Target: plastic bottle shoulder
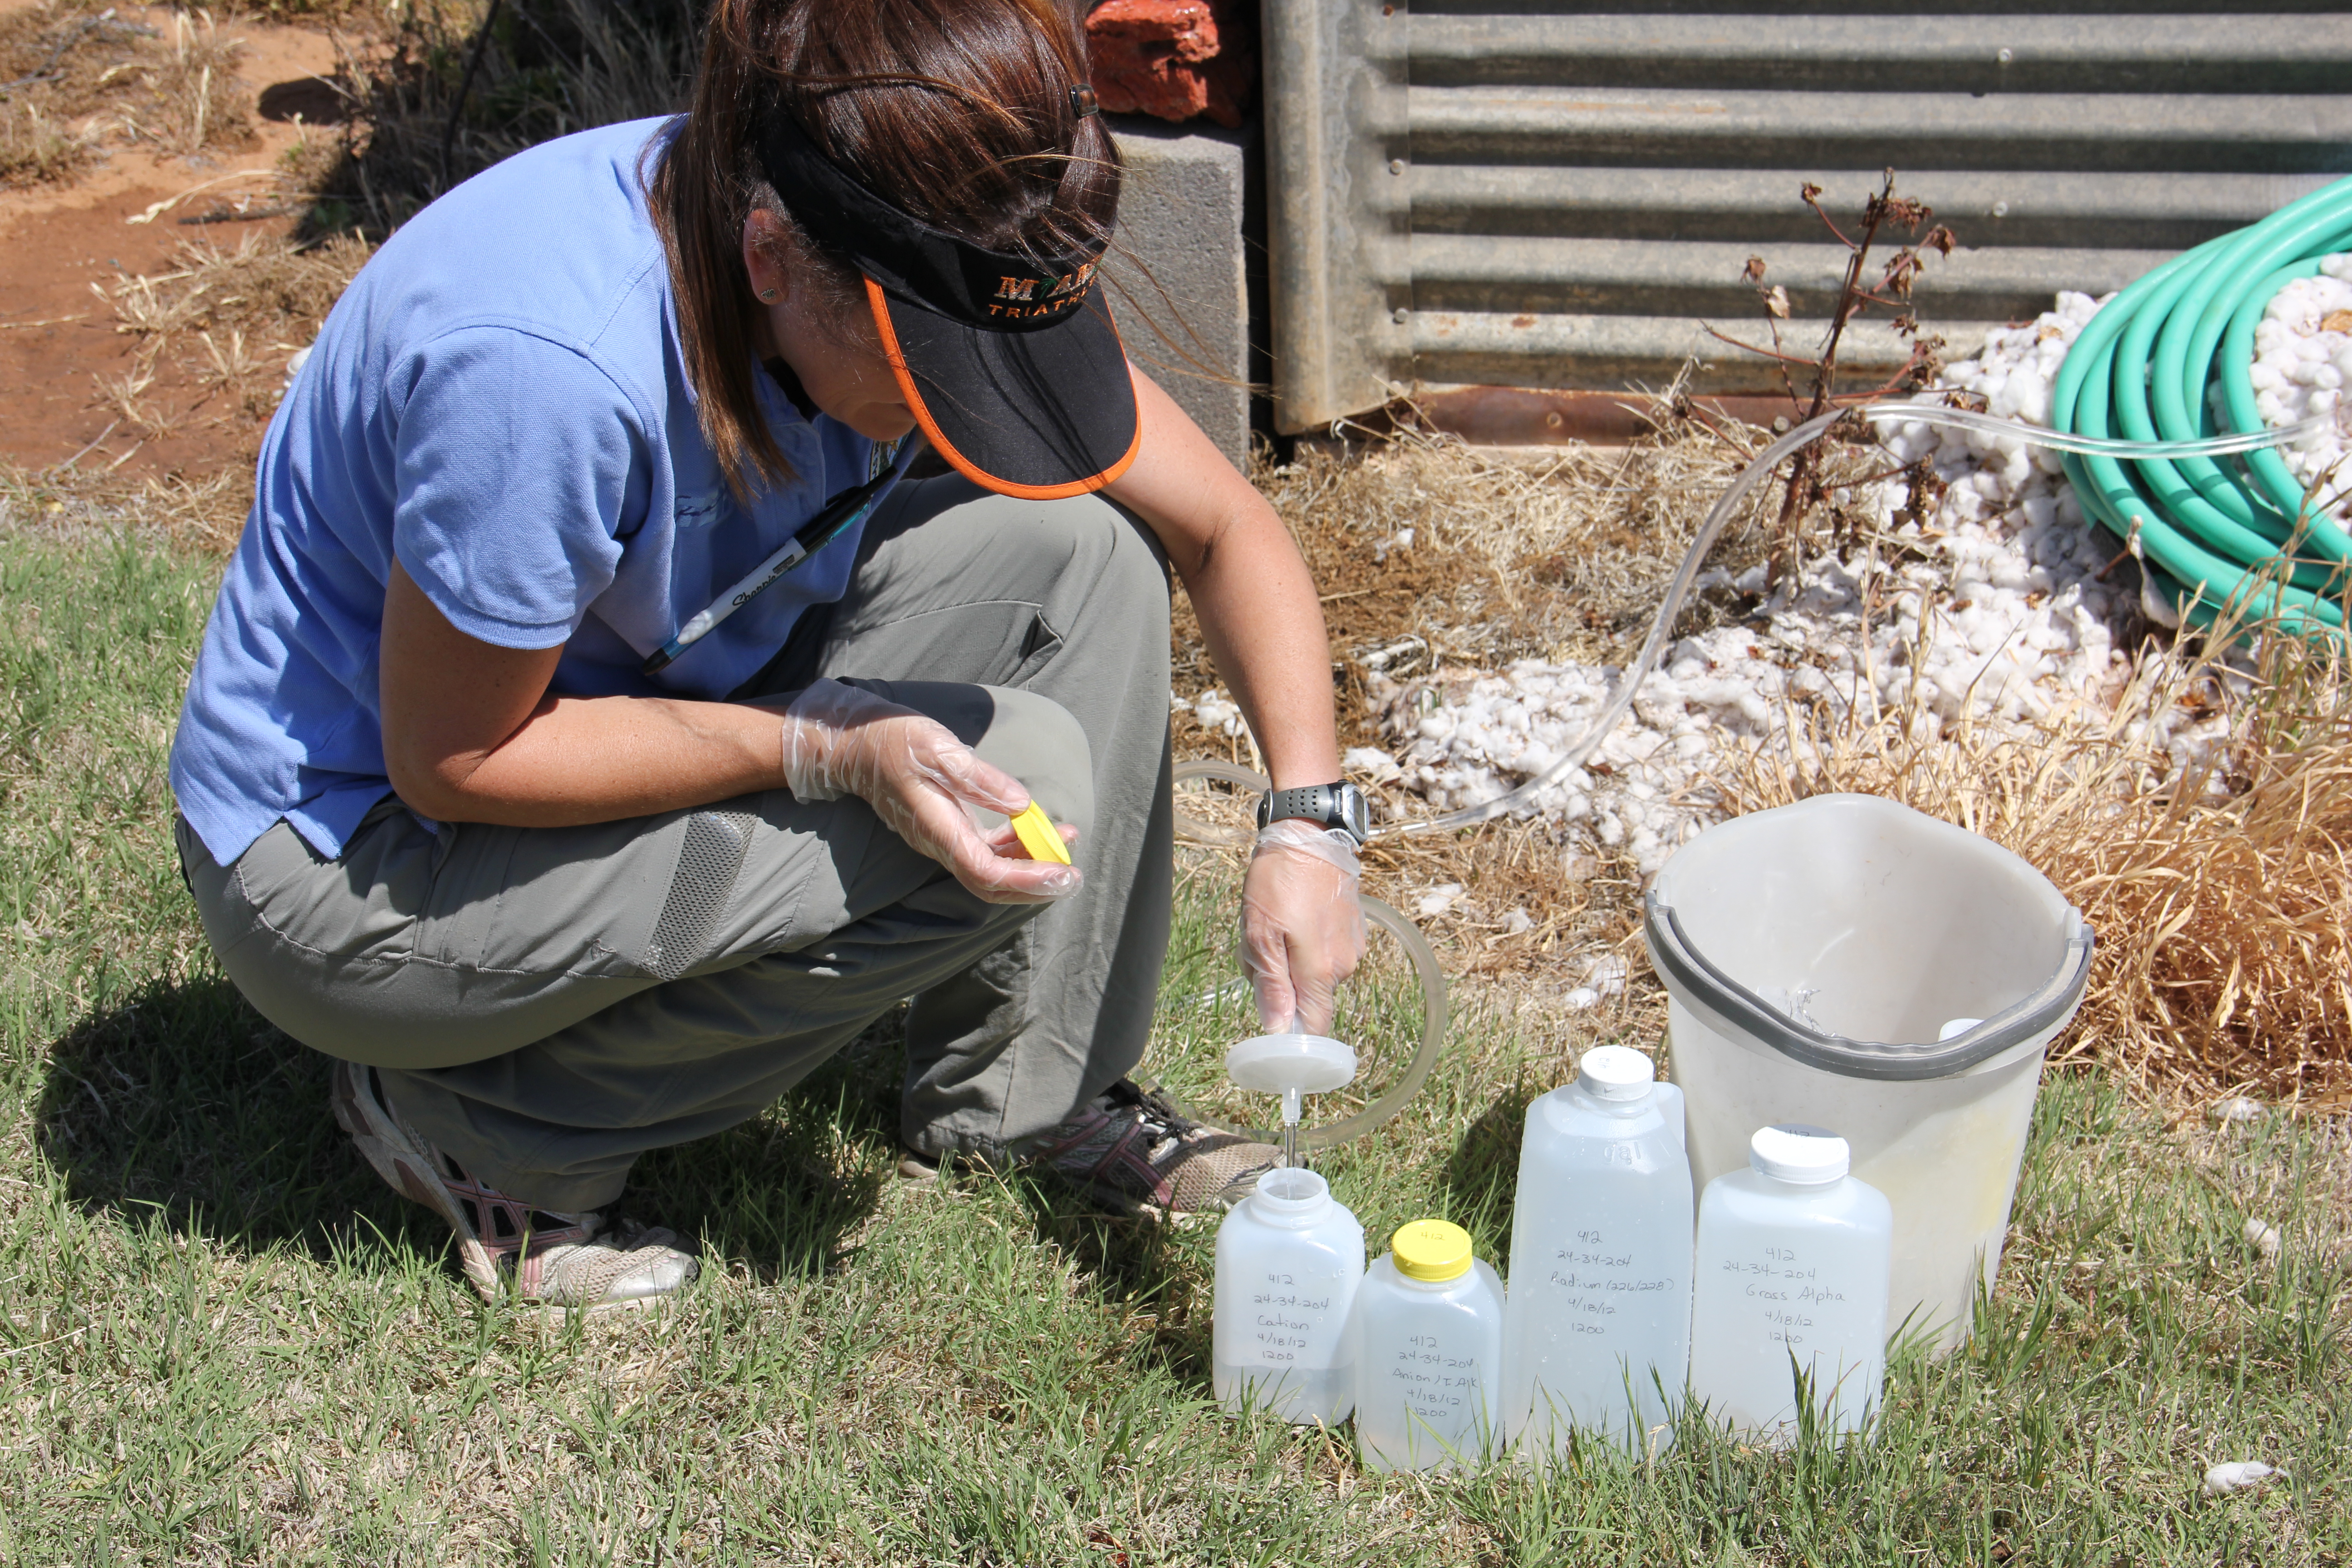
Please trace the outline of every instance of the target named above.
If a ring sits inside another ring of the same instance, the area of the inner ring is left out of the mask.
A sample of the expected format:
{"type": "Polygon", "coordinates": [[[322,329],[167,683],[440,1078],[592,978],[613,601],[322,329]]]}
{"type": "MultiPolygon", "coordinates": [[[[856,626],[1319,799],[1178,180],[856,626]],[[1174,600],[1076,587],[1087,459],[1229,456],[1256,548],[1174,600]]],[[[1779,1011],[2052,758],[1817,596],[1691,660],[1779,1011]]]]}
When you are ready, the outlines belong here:
{"type": "Polygon", "coordinates": [[[1890,1201],[1874,1187],[1849,1174],[1833,1183],[1810,1187],[1778,1181],[1748,1168],[1730,1171],[1710,1182],[1701,1198],[1702,1218],[1710,1211],[1724,1218],[1759,1224],[1809,1224],[1891,1233],[1892,1215],[1890,1201]]]}
{"type": "Polygon", "coordinates": [[[1531,1101],[1527,1117],[1531,1129],[1559,1136],[1572,1136],[1614,1141],[1633,1139],[1654,1131],[1671,1133],[1662,1110],[1662,1099],[1654,1092],[1634,1102],[1601,1101],[1571,1081],[1531,1101]]]}
{"type": "Polygon", "coordinates": [[[1376,1287],[1406,1300],[1475,1310],[1486,1306],[1498,1310],[1504,1296],[1500,1277],[1485,1258],[1474,1259],[1471,1268],[1454,1279],[1441,1282],[1413,1280],[1396,1267],[1393,1253],[1383,1253],[1366,1271],[1365,1287],[1376,1287]]]}
{"type": "Polygon", "coordinates": [[[1231,1209],[1218,1226],[1217,1247],[1221,1251],[1292,1248],[1323,1252],[1344,1258],[1351,1257],[1355,1267],[1361,1268],[1364,1250],[1363,1229],[1352,1212],[1334,1200],[1303,1223],[1270,1223],[1246,1201],[1231,1209]]]}

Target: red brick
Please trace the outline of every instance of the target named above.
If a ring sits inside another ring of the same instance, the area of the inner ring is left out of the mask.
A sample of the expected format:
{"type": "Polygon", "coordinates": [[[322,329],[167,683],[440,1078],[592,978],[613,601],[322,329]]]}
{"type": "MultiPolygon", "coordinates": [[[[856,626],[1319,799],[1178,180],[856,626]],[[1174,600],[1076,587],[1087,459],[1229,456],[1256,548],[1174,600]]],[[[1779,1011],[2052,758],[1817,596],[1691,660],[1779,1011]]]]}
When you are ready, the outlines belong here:
{"type": "Polygon", "coordinates": [[[1103,109],[1115,112],[1139,112],[1178,121],[1202,116],[1229,128],[1239,127],[1255,95],[1257,62],[1254,6],[1250,0],[1107,0],[1087,16],[1087,28],[1095,87],[1103,109]]]}

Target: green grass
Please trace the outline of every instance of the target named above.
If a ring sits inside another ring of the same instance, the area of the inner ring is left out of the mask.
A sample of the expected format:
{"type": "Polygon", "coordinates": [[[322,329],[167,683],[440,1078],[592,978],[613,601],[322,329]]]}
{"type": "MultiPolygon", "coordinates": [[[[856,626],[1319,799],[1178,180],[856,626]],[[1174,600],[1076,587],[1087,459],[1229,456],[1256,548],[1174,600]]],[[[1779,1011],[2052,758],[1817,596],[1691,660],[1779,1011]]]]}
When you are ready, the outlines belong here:
{"type": "MultiPolygon", "coordinates": [[[[2235,1134],[2164,1121],[2097,1079],[2054,1080],[2044,1091],[2002,1285],[1971,1349],[1939,1364],[1899,1357],[1876,1442],[1763,1455],[1686,1426],[1672,1456],[1640,1467],[1600,1450],[1547,1480],[1506,1467],[1449,1482],[1367,1476],[1339,1435],[1225,1419],[1206,1400],[1211,1233],[1105,1219],[1028,1175],[910,1185],[892,1178],[891,1036],[881,1029],[759,1121],[645,1162],[627,1206],[699,1237],[706,1277],[670,1311],[559,1330],[478,1302],[458,1279],[437,1225],[382,1190],[331,1129],[321,1060],[262,1025],[211,967],[169,852],[163,752],[217,564],[148,542],[29,524],[22,498],[0,538],[0,1562],[184,1563],[2352,1563],[2345,1355],[2347,1146],[2336,1131],[2277,1122],[2235,1134]],[[2289,1478],[2252,1495],[2200,1497],[2206,1466],[2265,1458],[2289,1478]],[[2284,1261],[2264,1265],[2239,1236],[2249,1214],[2286,1230],[2284,1261]]],[[[1563,1071],[1562,1047],[1472,997],[1428,1091],[1383,1132],[1318,1161],[1372,1233],[1424,1212],[1463,1218],[1491,1256],[1504,1252],[1517,1126],[1527,1099],[1563,1071]]],[[[1204,860],[1186,885],[1171,994],[1219,973],[1230,871],[1204,860]]],[[[1203,1090],[1234,1018],[1171,1008],[1154,1066],[1203,1090]]]]}

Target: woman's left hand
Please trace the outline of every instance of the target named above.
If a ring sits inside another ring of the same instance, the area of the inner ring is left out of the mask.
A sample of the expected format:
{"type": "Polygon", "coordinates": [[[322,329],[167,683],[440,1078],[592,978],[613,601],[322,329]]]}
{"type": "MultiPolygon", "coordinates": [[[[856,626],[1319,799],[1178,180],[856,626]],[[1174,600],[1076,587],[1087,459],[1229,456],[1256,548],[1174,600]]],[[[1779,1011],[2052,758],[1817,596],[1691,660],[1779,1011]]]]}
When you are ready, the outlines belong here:
{"type": "Polygon", "coordinates": [[[1364,953],[1367,937],[1359,898],[1360,865],[1355,846],[1346,834],[1297,819],[1285,819],[1261,828],[1244,885],[1242,903],[1242,959],[1253,983],[1261,1026],[1268,1032],[1327,1033],[1332,1022],[1336,985],[1352,973],[1364,953]]]}

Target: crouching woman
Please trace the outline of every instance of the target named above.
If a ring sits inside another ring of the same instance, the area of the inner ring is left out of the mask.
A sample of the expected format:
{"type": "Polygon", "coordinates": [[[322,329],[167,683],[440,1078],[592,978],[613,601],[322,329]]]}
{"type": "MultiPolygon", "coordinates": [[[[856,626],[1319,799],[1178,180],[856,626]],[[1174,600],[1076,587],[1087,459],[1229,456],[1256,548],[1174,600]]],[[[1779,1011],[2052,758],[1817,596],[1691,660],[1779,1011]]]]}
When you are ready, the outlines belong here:
{"type": "Polygon", "coordinates": [[[543,143],[452,190],[389,239],[340,301],[265,437],[254,508],[210,620],[173,752],[180,855],[221,965],[263,1015],[332,1060],[332,1111],[388,1183],[447,1219],[476,1285],[572,1310],[656,1300],[693,1276],[691,1251],[666,1229],[604,1223],[635,1158],[752,1117],[877,1017],[909,998],[901,1128],[910,1173],[957,1156],[1046,1161],[1107,1204],[1163,1212],[1216,1208],[1247,1192],[1273,1151],[1197,1125],[1129,1080],[1145,1043],[1170,916],[1168,572],[1181,577],[1282,791],[1244,887],[1245,942],[1266,1021],[1318,1026],[1361,947],[1354,854],[1362,817],[1338,780],[1329,668],[1314,585],[1278,520],[1122,349],[1097,269],[1114,227],[1120,165],[1087,89],[1076,32],[1050,0],[717,0],[689,112],[543,143]],[[1006,819],[1036,803],[1058,825],[1073,865],[1031,857],[1006,819]]]}

